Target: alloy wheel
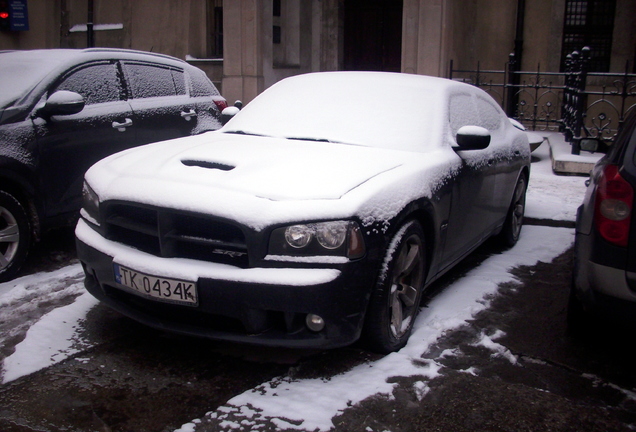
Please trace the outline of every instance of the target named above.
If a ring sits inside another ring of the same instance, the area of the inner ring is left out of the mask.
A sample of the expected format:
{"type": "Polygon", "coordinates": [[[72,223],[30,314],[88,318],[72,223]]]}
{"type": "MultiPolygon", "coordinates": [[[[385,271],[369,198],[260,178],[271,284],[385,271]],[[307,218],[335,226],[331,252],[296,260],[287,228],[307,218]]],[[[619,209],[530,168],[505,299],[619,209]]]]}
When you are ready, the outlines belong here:
{"type": "Polygon", "coordinates": [[[18,224],[13,214],[3,207],[0,207],[0,270],[1,270],[8,266],[16,256],[19,244],[20,237],[18,224]]]}
{"type": "Polygon", "coordinates": [[[403,242],[393,270],[393,276],[389,300],[390,316],[390,329],[392,334],[397,340],[409,331],[418,306],[416,303],[423,281],[424,271],[424,256],[423,245],[418,235],[412,235],[403,242]]]}

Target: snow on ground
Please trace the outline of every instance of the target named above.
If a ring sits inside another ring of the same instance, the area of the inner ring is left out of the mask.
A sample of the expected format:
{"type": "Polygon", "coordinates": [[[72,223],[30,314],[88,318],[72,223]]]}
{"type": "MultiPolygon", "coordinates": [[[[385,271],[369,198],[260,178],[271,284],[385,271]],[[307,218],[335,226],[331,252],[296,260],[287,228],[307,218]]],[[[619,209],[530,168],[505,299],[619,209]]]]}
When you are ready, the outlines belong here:
{"type": "Polygon", "coordinates": [[[23,341],[17,345],[13,354],[4,359],[2,366],[2,380],[3,384],[52,365],[65,359],[69,356],[89,347],[76,334],[76,330],[87,313],[97,302],[83,287],[83,272],[79,264],[74,264],[56,271],[25,276],[0,285],[0,345],[4,347],[14,338],[21,338],[26,331],[23,341]]]}
{"type": "MultiPolygon", "coordinates": [[[[575,221],[577,208],[582,202],[585,189],[584,183],[587,177],[576,175],[555,175],[552,170],[550,155],[550,148],[545,141],[532,154],[533,159],[527,196],[527,205],[525,215],[532,218],[565,221],[575,221]]],[[[554,137],[554,142],[559,142],[559,137],[554,137]]]]}
{"type": "MultiPolygon", "coordinates": [[[[504,254],[494,255],[436,296],[417,319],[412,337],[404,349],[376,361],[357,366],[346,373],[327,379],[296,380],[282,376],[235,397],[207,416],[220,420],[224,429],[250,429],[260,421],[271,421],[283,427],[313,430],[327,430],[332,427],[331,418],[350,405],[375,394],[391,394],[393,384],[387,382],[387,378],[395,375],[423,377],[416,384],[418,394],[424,395],[428,390],[426,380],[438,375],[439,365],[433,360],[422,361],[422,354],[445,331],[459,326],[476,313],[488,306],[487,296],[495,292],[500,283],[516,280],[509,270],[520,265],[534,265],[539,261],[548,262],[568,248],[573,242],[573,229],[525,226],[518,244],[504,254]]],[[[0,323],[19,322],[23,329],[24,340],[17,344],[14,352],[5,358],[2,365],[2,379],[5,383],[61,361],[87,345],[79,339],[77,330],[88,312],[97,302],[83,291],[81,266],[74,264],[51,273],[39,273],[0,284],[0,323]]],[[[585,191],[584,178],[579,176],[556,176],[552,174],[548,146],[545,142],[534,154],[527,203],[527,216],[542,219],[574,220],[585,191]]],[[[494,340],[497,335],[483,336],[481,343],[496,351],[501,348],[494,340]]],[[[0,340],[2,347],[9,338],[22,338],[0,328],[0,340]]],[[[193,431],[200,419],[181,426],[180,432],[193,431]]]]}
{"type": "MultiPolygon", "coordinates": [[[[395,381],[387,378],[398,376],[414,376],[430,379],[436,377],[441,366],[433,360],[425,360],[421,356],[444,332],[462,325],[475,314],[488,307],[487,297],[496,292],[499,284],[517,280],[509,271],[515,267],[522,265],[533,266],[539,261],[548,262],[566,250],[573,243],[573,229],[533,226],[525,226],[518,244],[506,253],[492,256],[434,298],[417,318],[413,333],[406,347],[377,361],[362,364],[343,374],[322,379],[305,379],[299,380],[288,377],[279,377],[233,398],[213,412],[207,414],[208,418],[215,419],[223,430],[251,431],[259,425],[270,422],[282,429],[288,429],[328,431],[334,426],[331,419],[344,411],[348,407],[376,394],[391,396],[395,381]]],[[[500,345],[493,341],[498,335],[484,336],[479,343],[510,359],[513,363],[517,360],[500,345]]],[[[183,425],[177,432],[186,432],[194,430],[196,422],[183,425]]],[[[426,383],[421,380],[420,391],[426,392],[426,383]]]]}

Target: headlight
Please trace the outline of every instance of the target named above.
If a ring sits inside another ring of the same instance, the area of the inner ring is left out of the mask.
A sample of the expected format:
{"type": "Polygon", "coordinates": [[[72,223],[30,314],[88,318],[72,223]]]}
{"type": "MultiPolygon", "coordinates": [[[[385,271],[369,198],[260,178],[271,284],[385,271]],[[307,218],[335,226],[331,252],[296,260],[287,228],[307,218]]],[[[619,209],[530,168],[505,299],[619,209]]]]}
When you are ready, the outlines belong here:
{"type": "Polygon", "coordinates": [[[269,246],[269,255],[314,256],[326,255],[343,256],[353,259],[362,257],[365,252],[364,244],[361,232],[357,223],[349,221],[331,221],[317,223],[293,225],[275,229],[272,233],[269,246]]]}
{"type": "Polygon", "coordinates": [[[304,225],[296,225],[285,228],[285,239],[287,243],[294,248],[303,248],[307,246],[311,241],[313,237],[313,230],[310,226],[304,225]]]}
{"type": "Polygon", "coordinates": [[[321,246],[327,249],[336,249],[343,245],[347,235],[348,222],[336,221],[338,222],[329,222],[317,225],[316,233],[316,237],[321,246]]]}
{"type": "Polygon", "coordinates": [[[97,195],[88,184],[85,180],[84,182],[82,192],[82,198],[83,202],[82,205],[81,215],[90,222],[96,225],[99,225],[99,199],[97,195]]]}

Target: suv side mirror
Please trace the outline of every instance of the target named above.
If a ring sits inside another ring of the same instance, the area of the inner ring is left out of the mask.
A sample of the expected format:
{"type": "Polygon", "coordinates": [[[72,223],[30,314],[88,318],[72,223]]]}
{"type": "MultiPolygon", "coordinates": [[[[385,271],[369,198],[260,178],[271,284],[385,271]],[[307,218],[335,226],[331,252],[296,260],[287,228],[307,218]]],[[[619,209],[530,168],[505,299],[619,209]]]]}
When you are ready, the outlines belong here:
{"type": "Polygon", "coordinates": [[[75,114],[81,112],[85,105],[85,101],[84,97],[77,93],[64,90],[60,90],[52,94],[47,100],[44,106],[37,111],[37,115],[45,117],[50,117],[54,115],[66,115],[75,114]]]}
{"type": "Polygon", "coordinates": [[[477,126],[463,126],[458,131],[456,137],[456,141],[459,147],[457,150],[478,150],[487,148],[490,142],[491,138],[490,132],[485,128],[477,126]]]}

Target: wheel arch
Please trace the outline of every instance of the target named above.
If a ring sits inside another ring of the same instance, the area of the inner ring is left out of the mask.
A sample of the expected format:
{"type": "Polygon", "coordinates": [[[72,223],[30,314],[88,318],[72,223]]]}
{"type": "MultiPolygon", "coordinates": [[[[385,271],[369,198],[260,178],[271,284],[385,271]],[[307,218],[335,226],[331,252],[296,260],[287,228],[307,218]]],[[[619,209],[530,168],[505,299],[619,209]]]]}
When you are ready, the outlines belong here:
{"type": "Polygon", "coordinates": [[[435,227],[439,225],[436,221],[436,214],[435,207],[431,201],[427,199],[420,199],[409,204],[390,223],[391,229],[387,231],[386,245],[387,247],[394,236],[401,227],[410,220],[414,220],[418,222],[422,228],[425,237],[424,239],[426,256],[425,258],[427,275],[431,268],[433,255],[440,242],[440,240],[435,227]]]}

